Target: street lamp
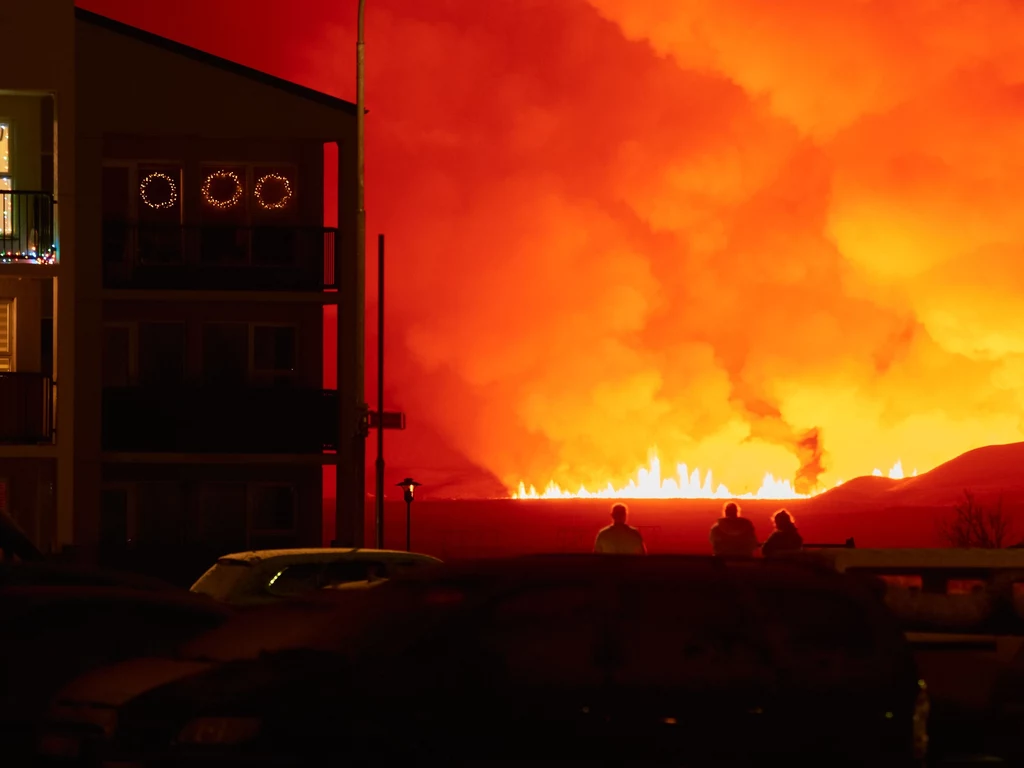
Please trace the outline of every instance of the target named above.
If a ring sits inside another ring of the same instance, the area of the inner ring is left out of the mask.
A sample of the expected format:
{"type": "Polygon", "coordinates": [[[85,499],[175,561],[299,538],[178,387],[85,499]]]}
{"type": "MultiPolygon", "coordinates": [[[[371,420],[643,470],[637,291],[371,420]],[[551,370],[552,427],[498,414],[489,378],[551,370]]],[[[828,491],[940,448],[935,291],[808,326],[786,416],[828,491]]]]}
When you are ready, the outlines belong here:
{"type": "Polygon", "coordinates": [[[408,477],[396,484],[399,487],[403,488],[407,511],[406,520],[406,547],[407,551],[411,552],[411,508],[414,497],[415,488],[422,484],[408,477]]]}

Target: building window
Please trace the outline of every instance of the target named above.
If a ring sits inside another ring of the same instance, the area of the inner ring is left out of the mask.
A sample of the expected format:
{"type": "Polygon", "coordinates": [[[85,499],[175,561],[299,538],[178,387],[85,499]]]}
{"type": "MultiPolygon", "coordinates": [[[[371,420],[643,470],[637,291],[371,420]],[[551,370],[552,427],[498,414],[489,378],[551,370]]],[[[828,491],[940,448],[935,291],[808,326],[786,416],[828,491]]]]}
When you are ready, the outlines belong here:
{"type": "Polygon", "coordinates": [[[15,370],[14,357],[14,299],[0,299],[0,372],[10,372],[15,370]]]}
{"type": "Polygon", "coordinates": [[[158,386],[177,385],[183,382],[185,377],[185,345],[186,329],[184,323],[139,323],[138,375],[140,384],[144,386],[158,386]]]}
{"type": "Polygon", "coordinates": [[[117,264],[125,262],[128,256],[131,239],[129,225],[133,213],[130,190],[131,168],[124,165],[117,166],[104,166],[102,173],[102,189],[101,193],[102,215],[102,246],[103,262],[111,264],[117,264]]]}
{"type": "MultiPolygon", "coordinates": [[[[13,182],[11,174],[10,123],[6,122],[0,121],[0,193],[13,190],[13,182]]],[[[7,235],[13,234],[13,201],[11,195],[0,195],[0,234],[7,235]]]]}
{"type": "Polygon", "coordinates": [[[135,206],[138,221],[137,242],[137,258],[141,264],[172,264],[182,262],[184,254],[181,224],[181,167],[174,165],[138,165],[136,175],[135,206]]]}
{"type": "Polygon", "coordinates": [[[261,325],[253,325],[252,330],[252,371],[257,377],[266,375],[277,376],[289,376],[295,373],[297,354],[297,334],[295,326],[261,325]]]}
{"type": "Polygon", "coordinates": [[[105,324],[103,330],[102,365],[102,382],[104,387],[126,387],[132,385],[136,379],[136,356],[135,327],[130,324],[105,324]]]}
{"type": "Polygon", "coordinates": [[[101,491],[99,545],[106,553],[116,553],[132,544],[134,537],[133,491],[128,485],[106,486],[101,491]]]}
{"type": "Polygon", "coordinates": [[[294,486],[287,484],[253,484],[250,488],[250,529],[253,533],[262,534],[272,533],[277,534],[294,532],[296,523],[296,492],[294,486]]]}
{"type": "Polygon", "coordinates": [[[210,483],[203,486],[200,493],[200,540],[212,550],[220,554],[241,551],[248,547],[247,523],[247,491],[245,483],[232,483],[210,483]]]}
{"type": "Polygon", "coordinates": [[[206,323],[202,329],[202,346],[203,376],[206,383],[215,386],[244,386],[248,377],[249,365],[249,326],[244,323],[206,323]]]}

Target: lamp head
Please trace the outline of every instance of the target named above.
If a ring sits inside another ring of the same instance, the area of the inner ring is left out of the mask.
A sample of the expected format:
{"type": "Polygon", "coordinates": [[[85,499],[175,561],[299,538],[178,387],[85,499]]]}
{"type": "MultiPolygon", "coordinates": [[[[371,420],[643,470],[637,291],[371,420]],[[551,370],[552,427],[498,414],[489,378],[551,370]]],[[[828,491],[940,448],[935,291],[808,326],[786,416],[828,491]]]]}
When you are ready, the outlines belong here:
{"type": "Polygon", "coordinates": [[[413,500],[414,496],[415,488],[422,484],[409,477],[396,484],[399,487],[403,488],[405,501],[410,502],[413,500]]]}

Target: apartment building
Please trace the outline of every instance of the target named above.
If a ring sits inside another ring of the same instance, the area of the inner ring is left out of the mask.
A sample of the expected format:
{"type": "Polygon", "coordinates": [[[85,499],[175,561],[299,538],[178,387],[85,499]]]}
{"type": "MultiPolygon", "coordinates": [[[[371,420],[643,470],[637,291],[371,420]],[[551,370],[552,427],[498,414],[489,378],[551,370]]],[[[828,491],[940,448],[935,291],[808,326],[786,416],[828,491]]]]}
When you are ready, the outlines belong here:
{"type": "MultiPolygon", "coordinates": [[[[355,268],[355,106],[80,9],[63,0],[47,0],[18,8],[14,22],[29,32],[45,30],[48,71],[0,69],[0,120],[5,158],[0,181],[4,210],[0,271],[0,480],[4,505],[45,551],[72,546],[86,559],[159,571],[244,548],[321,544],[323,464],[338,463],[338,508],[358,511],[355,446],[361,429],[355,375],[357,274],[355,268]],[[338,303],[338,390],[323,389],[323,313],[327,303],[338,303]],[[66,44],[53,45],[55,25],[66,44]]],[[[338,539],[362,544],[362,514],[351,514],[338,539]]]]}

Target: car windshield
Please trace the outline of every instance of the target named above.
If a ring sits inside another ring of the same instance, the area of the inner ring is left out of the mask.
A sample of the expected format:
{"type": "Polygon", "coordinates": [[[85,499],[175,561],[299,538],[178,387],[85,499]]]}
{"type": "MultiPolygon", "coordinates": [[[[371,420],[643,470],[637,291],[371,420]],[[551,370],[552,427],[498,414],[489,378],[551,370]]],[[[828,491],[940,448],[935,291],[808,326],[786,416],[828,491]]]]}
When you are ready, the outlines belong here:
{"type": "Polygon", "coordinates": [[[191,592],[203,594],[217,600],[227,600],[248,577],[254,566],[249,561],[232,558],[222,558],[191,586],[191,592]]]}

